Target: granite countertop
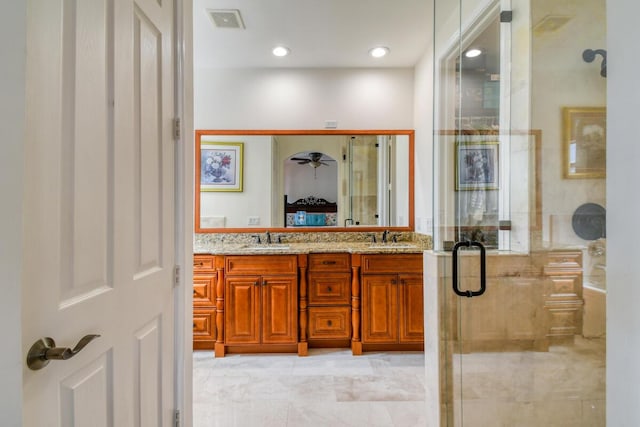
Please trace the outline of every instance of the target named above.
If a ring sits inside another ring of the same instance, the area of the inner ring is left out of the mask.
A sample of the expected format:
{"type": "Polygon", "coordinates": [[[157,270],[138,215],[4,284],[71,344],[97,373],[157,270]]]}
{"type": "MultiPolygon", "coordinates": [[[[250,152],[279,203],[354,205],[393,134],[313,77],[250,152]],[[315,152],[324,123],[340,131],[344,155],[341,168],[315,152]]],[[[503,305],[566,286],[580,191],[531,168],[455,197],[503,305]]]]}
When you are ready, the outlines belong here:
{"type": "Polygon", "coordinates": [[[351,253],[368,253],[366,254],[391,253],[395,254],[402,253],[421,253],[428,248],[420,242],[408,241],[400,241],[396,243],[385,243],[351,242],[345,242],[278,243],[270,244],[225,243],[213,245],[198,245],[194,246],[194,254],[228,255],[291,254],[326,253],[344,252],[351,253]]]}

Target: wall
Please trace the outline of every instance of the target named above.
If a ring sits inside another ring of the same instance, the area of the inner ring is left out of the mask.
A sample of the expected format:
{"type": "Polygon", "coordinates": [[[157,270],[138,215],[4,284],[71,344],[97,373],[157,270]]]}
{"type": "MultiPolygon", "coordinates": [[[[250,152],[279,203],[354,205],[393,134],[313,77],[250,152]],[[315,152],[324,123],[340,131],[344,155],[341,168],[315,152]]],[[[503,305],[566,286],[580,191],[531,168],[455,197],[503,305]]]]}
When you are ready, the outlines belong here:
{"type": "Polygon", "coordinates": [[[563,179],[563,153],[564,145],[563,136],[562,107],[605,107],[607,80],[600,76],[600,59],[588,64],[582,60],[582,51],[587,48],[596,49],[606,48],[605,6],[604,0],[583,0],[576,2],[549,0],[538,0],[532,3],[531,14],[534,27],[546,15],[556,15],[573,17],[564,26],[555,31],[534,32],[532,40],[533,65],[531,90],[532,96],[531,129],[542,129],[542,213],[543,227],[542,238],[545,245],[585,245],[589,243],[576,235],[573,231],[571,223],[573,213],[582,203],[591,202],[605,206],[605,179],[563,179]]]}
{"type": "Polygon", "coordinates": [[[3,206],[0,227],[0,273],[2,284],[2,297],[0,301],[0,337],[3,349],[0,355],[0,376],[2,383],[0,390],[0,410],[3,425],[14,427],[22,425],[22,363],[21,319],[22,229],[22,217],[24,157],[23,142],[24,138],[26,31],[26,6],[24,2],[4,2],[0,19],[0,56],[3,64],[0,70],[0,129],[2,129],[2,153],[0,157],[0,198],[3,206]]]}
{"type": "Polygon", "coordinates": [[[195,129],[324,129],[326,120],[338,120],[338,129],[413,129],[413,69],[197,69],[194,76],[195,94],[195,129]]]}
{"type": "Polygon", "coordinates": [[[640,241],[640,229],[637,225],[640,200],[634,187],[640,180],[640,145],[637,137],[638,115],[640,108],[640,80],[637,73],[640,68],[640,58],[637,53],[636,41],[640,39],[640,26],[637,19],[640,14],[640,3],[635,0],[608,0],[607,5],[607,48],[608,52],[607,105],[608,110],[607,201],[608,252],[607,269],[607,425],[615,427],[623,426],[630,427],[640,425],[640,366],[637,362],[640,357],[640,313],[637,306],[640,299],[640,251],[637,246],[628,242],[640,241]]]}

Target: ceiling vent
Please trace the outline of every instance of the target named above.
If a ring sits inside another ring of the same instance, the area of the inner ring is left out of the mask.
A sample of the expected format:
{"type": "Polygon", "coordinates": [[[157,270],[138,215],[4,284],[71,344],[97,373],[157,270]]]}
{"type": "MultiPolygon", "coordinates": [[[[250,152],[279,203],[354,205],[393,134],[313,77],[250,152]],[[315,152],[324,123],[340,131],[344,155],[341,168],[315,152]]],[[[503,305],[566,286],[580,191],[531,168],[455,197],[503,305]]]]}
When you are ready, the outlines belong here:
{"type": "Polygon", "coordinates": [[[228,9],[224,10],[218,9],[208,9],[208,13],[215,27],[218,28],[244,29],[245,27],[240,14],[240,11],[236,9],[228,9]]]}

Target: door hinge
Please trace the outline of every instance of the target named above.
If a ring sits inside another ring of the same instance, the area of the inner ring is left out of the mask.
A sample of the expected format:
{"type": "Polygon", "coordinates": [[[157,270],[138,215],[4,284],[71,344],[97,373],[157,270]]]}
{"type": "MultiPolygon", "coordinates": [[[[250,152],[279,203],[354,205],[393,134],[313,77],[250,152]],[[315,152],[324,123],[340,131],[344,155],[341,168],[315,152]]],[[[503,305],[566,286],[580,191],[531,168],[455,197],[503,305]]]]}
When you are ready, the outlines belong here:
{"type": "Polygon", "coordinates": [[[175,410],[174,415],[174,427],[180,427],[181,423],[180,412],[180,410],[175,410]]]}
{"type": "Polygon", "coordinates": [[[180,271],[180,266],[176,265],[174,267],[174,287],[175,287],[179,286],[180,282],[180,275],[181,269],[180,271]]]}
{"type": "Polygon", "coordinates": [[[181,120],[179,117],[175,117],[173,121],[173,136],[175,140],[179,140],[181,137],[181,120]]]}

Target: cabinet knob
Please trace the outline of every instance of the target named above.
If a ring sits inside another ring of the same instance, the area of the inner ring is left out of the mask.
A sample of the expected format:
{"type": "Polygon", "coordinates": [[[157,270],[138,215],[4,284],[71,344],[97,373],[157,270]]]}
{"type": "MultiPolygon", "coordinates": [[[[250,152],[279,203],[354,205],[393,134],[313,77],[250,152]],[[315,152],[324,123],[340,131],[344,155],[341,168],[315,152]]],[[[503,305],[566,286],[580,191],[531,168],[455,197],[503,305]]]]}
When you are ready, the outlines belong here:
{"type": "Polygon", "coordinates": [[[256,280],[254,283],[254,286],[258,286],[259,284],[258,280],[257,282],[256,280]]]}
{"type": "Polygon", "coordinates": [[[336,261],[326,260],[321,262],[323,263],[321,264],[326,265],[332,265],[336,264],[336,261]]]}
{"type": "Polygon", "coordinates": [[[328,326],[332,326],[332,321],[330,320],[328,320],[327,323],[328,326]]]}
{"type": "Polygon", "coordinates": [[[328,286],[327,289],[328,292],[332,292],[332,287],[330,286],[328,286]]]}

